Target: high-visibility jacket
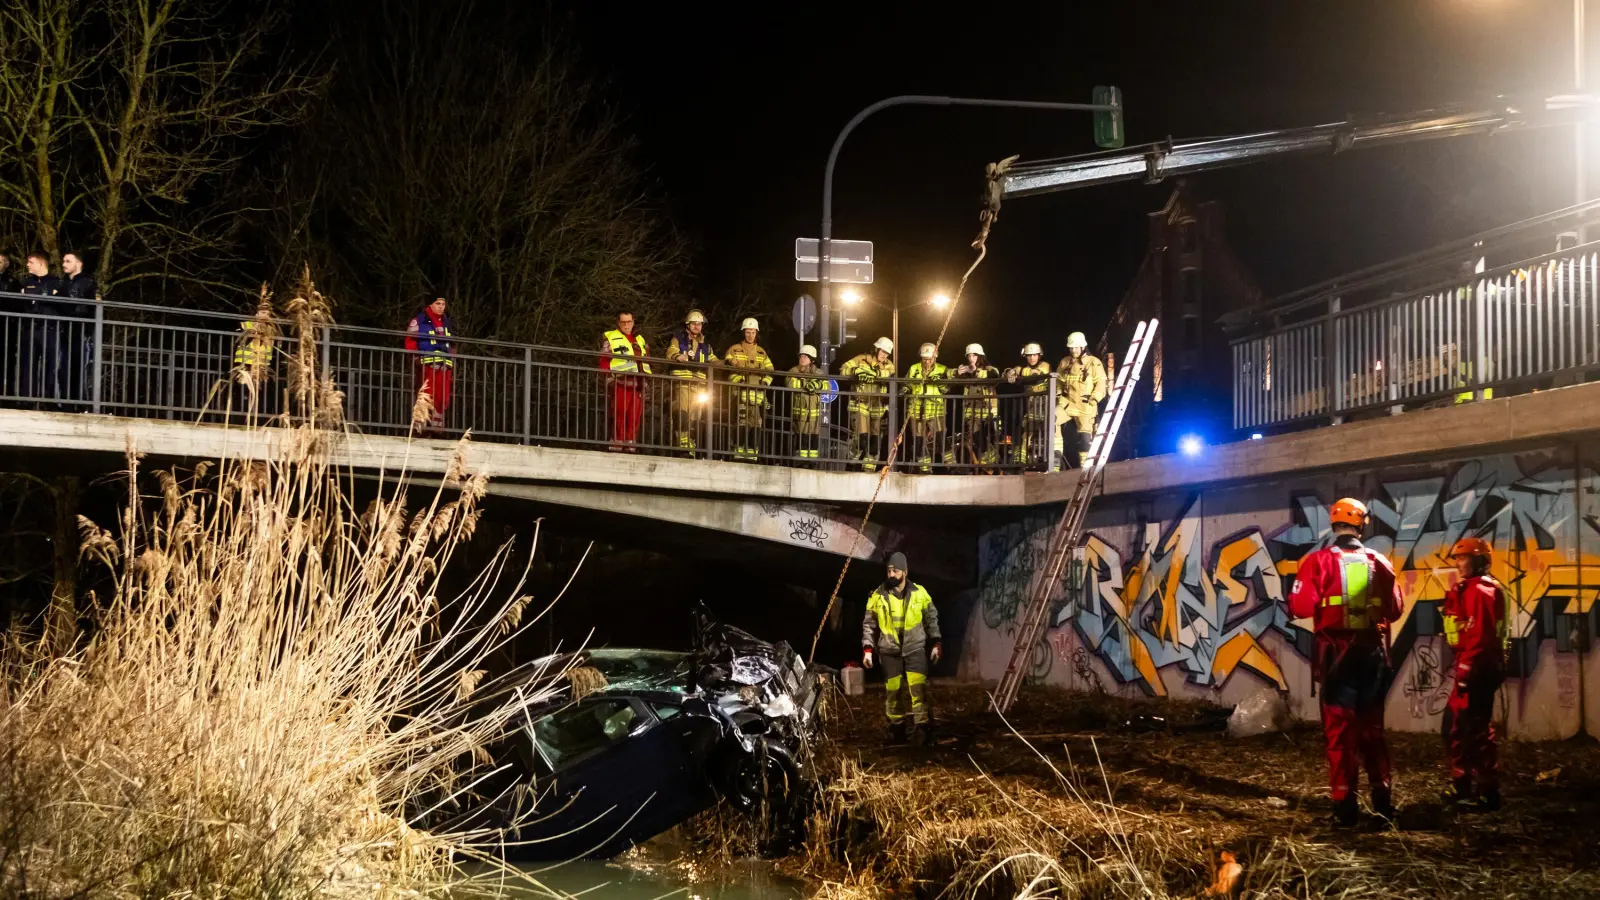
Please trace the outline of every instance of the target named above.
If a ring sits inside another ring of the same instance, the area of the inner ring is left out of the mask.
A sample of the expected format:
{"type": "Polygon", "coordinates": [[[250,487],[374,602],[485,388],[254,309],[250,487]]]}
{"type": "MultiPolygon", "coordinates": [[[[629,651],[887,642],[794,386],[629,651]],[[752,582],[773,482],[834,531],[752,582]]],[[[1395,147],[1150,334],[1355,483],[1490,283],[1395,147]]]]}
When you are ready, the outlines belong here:
{"type": "Polygon", "coordinates": [[[618,329],[612,329],[603,334],[603,351],[610,354],[609,359],[602,358],[602,368],[606,368],[613,372],[632,373],[639,372],[650,374],[652,370],[649,364],[639,362],[636,357],[644,357],[649,355],[647,343],[641,334],[625,335],[618,329]]]}
{"type": "Polygon", "coordinates": [[[671,339],[667,353],[668,358],[676,361],[679,355],[688,355],[688,360],[680,366],[672,368],[670,375],[682,378],[695,378],[703,381],[708,379],[708,369],[702,366],[719,362],[709,343],[702,338],[697,340],[685,330],[678,333],[671,339]],[[690,364],[695,364],[695,368],[690,368],[690,364]]]}
{"type": "Polygon", "coordinates": [[[893,592],[885,585],[881,585],[869,596],[863,624],[862,647],[875,647],[880,654],[907,655],[923,651],[927,643],[941,641],[937,610],[925,588],[919,584],[911,583],[908,578],[904,595],[893,592]]]}
{"type": "Polygon", "coordinates": [[[1106,373],[1103,364],[1098,358],[1086,353],[1076,358],[1069,356],[1062,359],[1057,370],[1061,378],[1058,388],[1058,418],[1063,422],[1070,418],[1098,415],[1098,403],[1106,397],[1106,373]]]}
{"type": "Polygon", "coordinates": [[[1399,619],[1402,609],[1392,565],[1386,557],[1364,546],[1354,537],[1342,536],[1332,545],[1312,552],[1301,560],[1289,601],[1291,614],[1297,618],[1312,617],[1316,634],[1346,634],[1358,632],[1387,632],[1390,623],[1399,619]]]}
{"type": "Polygon", "coordinates": [[[883,379],[894,378],[896,371],[892,358],[879,363],[874,352],[859,354],[848,361],[840,368],[841,375],[854,380],[849,407],[851,412],[883,415],[887,410],[888,383],[883,379]]]}
{"type": "Polygon", "coordinates": [[[797,365],[790,370],[790,375],[786,378],[787,386],[795,391],[791,396],[791,417],[798,421],[811,421],[820,417],[821,405],[821,397],[827,387],[827,381],[819,367],[813,366],[806,368],[797,365]]]}
{"type": "Polygon", "coordinates": [[[449,316],[441,316],[436,324],[428,310],[424,309],[412,321],[409,331],[411,335],[407,340],[408,348],[421,353],[420,362],[426,365],[440,365],[453,367],[453,349],[449,339],[452,335],[449,316]]]}
{"type": "Polygon", "coordinates": [[[997,415],[998,409],[996,388],[982,383],[988,381],[994,381],[1000,378],[1000,371],[980,358],[980,364],[975,370],[965,375],[957,374],[954,379],[969,382],[963,389],[965,400],[962,407],[962,418],[993,418],[997,415]]]}
{"type": "Polygon", "coordinates": [[[903,391],[911,396],[906,408],[908,418],[916,420],[931,420],[942,419],[945,414],[944,390],[942,384],[950,376],[947,367],[936,362],[926,368],[920,360],[909,368],[903,391]]]}
{"type": "Polygon", "coordinates": [[[738,393],[739,402],[749,404],[764,404],[764,392],[758,388],[772,383],[772,376],[758,373],[774,371],[774,365],[765,350],[757,344],[741,342],[730,347],[724,356],[725,363],[735,371],[728,377],[731,384],[745,385],[738,393]]]}
{"type": "Polygon", "coordinates": [[[1497,580],[1487,575],[1476,575],[1466,579],[1448,589],[1441,611],[1446,641],[1455,652],[1455,665],[1458,681],[1475,667],[1503,665],[1509,636],[1507,620],[1508,610],[1506,594],[1497,580]]]}
{"type": "MultiPolygon", "coordinates": [[[[1473,363],[1463,361],[1457,364],[1456,387],[1469,386],[1472,382],[1473,363]]],[[[1467,390],[1456,395],[1453,401],[1457,404],[1472,402],[1475,398],[1475,391],[1467,390]]],[[[1493,399],[1493,388],[1487,388],[1482,391],[1482,399],[1493,399]]]]}
{"type": "Polygon", "coordinates": [[[273,354],[272,342],[261,334],[261,324],[254,320],[246,320],[240,323],[241,334],[234,353],[234,361],[236,366],[254,366],[259,364],[264,367],[270,366],[273,354]]]}

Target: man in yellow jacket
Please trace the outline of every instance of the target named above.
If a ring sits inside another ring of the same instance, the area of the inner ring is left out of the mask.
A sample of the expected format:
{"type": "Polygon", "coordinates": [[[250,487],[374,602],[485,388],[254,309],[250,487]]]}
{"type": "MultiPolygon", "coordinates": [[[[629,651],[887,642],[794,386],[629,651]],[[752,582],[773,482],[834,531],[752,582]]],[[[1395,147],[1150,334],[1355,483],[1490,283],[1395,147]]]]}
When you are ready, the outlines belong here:
{"type": "Polygon", "coordinates": [[[730,347],[724,355],[725,364],[736,371],[728,377],[736,392],[736,415],[733,442],[733,454],[736,461],[758,461],[766,400],[764,387],[771,384],[774,366],[766,351],[757,343],[759,324],[755,318],[745,318],[742,323],[743,341],[730,347]]]}
{"type": "Polygon", "coordinates": [[[1057,370],[1059,378],[1057,405],[1058,444],[1062,449],[1064,460],[1069,460],[1071,451],[1065,440],[1064,426],[1069,423],[1075,426],[1074,441],[1080,467],[1086,463],[1090,442],[1095,431],[1100,402],[1106,397],[1107,381],[1105,366],[1098,358],[1086,353],[1087,341],[1083,332],[1072,332],[1067,341],[1069,355],[1061,360],[1057,370]]]}
{"type": "Polygon", "coordinates": [[[876,471],[880,453],[880,441],[888,408],[888,380],[896,376],[896,368],[892,359],[893,343],[888,337],[880,337],[874,343],[873,352],[860,354],[846,362],[840,371],[841,375],[854,381],[851,397],[848,405],[855,453],[865,472],[876,471]]]}
{"type": "Polygon", "coordinates": [[[885,582],[869,595],[863,626],[863,663],[866,668],[881,666],[885,677],[887,718],[892,742],[903,742],[909,737],[920,743],[930,742],[929,710],[925,695],[925,687],[930,666],[941,661],[942,649],[937,610],[925,588],[910,581],[905,554],[895,551],[889,557],[885,582]]]}

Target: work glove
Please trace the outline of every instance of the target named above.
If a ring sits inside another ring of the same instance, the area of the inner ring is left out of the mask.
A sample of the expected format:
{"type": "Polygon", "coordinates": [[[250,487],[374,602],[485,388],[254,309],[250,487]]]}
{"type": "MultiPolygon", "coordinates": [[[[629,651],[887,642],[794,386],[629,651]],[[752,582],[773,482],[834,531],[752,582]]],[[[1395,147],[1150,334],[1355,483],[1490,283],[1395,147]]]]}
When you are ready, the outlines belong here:
{"type": "Polygon", "coordinates": [[[937,641],[932,644],[929,653],[929,659],[932,664],[938,664],[942,657],[942,643],[937,641]]]}
{"type": "Polygon", "coordinates": [[[874,656],[872,647],[868,646],[864,646],[863,651],[863,668],[870,669],[874,667],[874,656]]]}

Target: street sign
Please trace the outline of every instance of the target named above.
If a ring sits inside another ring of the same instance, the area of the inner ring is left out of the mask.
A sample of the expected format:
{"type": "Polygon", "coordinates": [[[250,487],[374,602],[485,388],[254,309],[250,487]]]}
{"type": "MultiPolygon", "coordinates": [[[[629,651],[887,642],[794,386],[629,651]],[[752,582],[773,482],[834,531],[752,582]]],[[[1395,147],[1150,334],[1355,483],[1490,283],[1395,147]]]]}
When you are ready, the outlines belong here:
{"type": "MultiPolygon", "coordinates": [[[[873,280],[873,244],[869,241],[830,240],[829,248],[830,264],[828,272],[830,282],[860,284],[870,284],[873,280]]],[[[819,281],[820,263],[820,239],[797,238],[795,242],[795,277],[797,281],[808,282],[819,281]]]]}
{"type": "Polygon", "coordinates": [[[816,323],[817,307],[813,298],[808,294],[803,294],[796,300],[792,309],[792,322],[799,335],[803,337],[809,333],[816,323]]]}
{"type": "MultiPolygon", "coordinates": [[[[873,243],[869,241],[860,241],[832,239],[830,243],[830,258],[836,261],[843,260],[866,262],[873,262],[873,243]]],[[[795,258],[800,259],[820,259],[820,239],[797,238],[795,242],[795,258]]]]}
{"type": "MultiPolygon", "coordinates": [[[[830,259],[829,275],[831,283],[850,284],[873,284],[873,265],[869,262],[830,259]]],[[[816,258],[795,260],[795,280],[802,282],[819,282],[820,259],[816,258]]]]}

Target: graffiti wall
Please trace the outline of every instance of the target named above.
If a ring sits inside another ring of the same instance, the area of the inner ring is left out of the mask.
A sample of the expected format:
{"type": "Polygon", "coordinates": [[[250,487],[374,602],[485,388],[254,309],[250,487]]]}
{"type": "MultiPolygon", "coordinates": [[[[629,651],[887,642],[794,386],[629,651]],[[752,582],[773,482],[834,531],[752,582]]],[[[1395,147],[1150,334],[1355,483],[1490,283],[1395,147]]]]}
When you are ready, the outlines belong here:
{"type": "MultiPolygon", "coordinates": [[[[1451,685],[1450,652],[1443,639],[1438,606],[1456,575],[1447,551],[1463,535],[1481,535],[1495,547],[1492,571],[1509,592],[1510,673],[1499,709],[1512,735],[1537,740],[1600,732],[1600,670],[1588,645],[1597,623],[1596,598],[1600,593],[1600,478],[1593,446],[1487,457],[1425,467],[1396,468],[1206,490],[1145,500],[1106,499],[1088,514],[1084,548],[1054,597],[1048,630],[1028,658],[1030,678],[1076,689],[1235,702],[1265,685],[1285,692],[1298,715],[1314,719],[1317,702],[1311,689],[1309,622],[1290,619],[1286,602],[1301,558],[1331,541],[1327,506],[1343,495],[1364,500],[1373,516],[1366,544],[1389,556],[1398,575],[1405,613],[1393,635],[1397,677],[1387,702],[1389,728],[1437,730],[1451,685]]],[[[996,679],[1010,658],[1020,604],[1038,567],[1055,514],[1033,514],[1022,520],[993,523],[980,538],[980,592],[973,623],[979,672],[996,679]]]]}

